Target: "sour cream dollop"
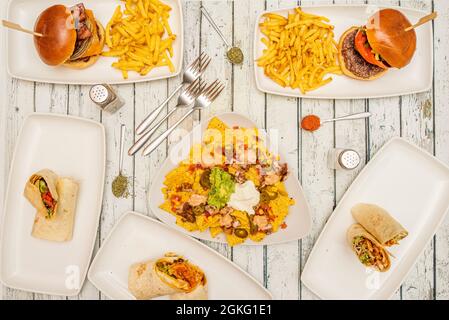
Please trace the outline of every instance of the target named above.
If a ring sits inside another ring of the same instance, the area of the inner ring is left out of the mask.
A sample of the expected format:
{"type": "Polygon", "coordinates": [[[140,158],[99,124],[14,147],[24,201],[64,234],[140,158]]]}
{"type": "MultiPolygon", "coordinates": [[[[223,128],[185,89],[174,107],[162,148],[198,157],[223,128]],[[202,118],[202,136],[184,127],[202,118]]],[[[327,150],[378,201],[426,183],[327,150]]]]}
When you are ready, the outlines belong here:
{"type": "Polygon", "coordinates": [[[227,205],[237,210],[246,212],[250,214],[254,214],[254,207],[259,203],[260,199],[260,194],[252,181],[249,180],[242,184],[236,184],[234,193],[231,194],[230,199],[227,205]]]}

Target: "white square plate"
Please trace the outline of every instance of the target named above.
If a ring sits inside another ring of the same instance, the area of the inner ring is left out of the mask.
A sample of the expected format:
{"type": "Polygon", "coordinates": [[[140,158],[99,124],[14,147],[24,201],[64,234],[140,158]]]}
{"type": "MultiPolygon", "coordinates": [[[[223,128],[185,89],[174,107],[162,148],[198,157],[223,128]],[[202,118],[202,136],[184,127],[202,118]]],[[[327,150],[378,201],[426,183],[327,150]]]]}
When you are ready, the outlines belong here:
{"type": "MultiPolygon", "coordinates": [[[[82,70],[74,70],[63,67],[54,67],[44,64],[39,57],[35,49],[32,36],[13,30],[3,31],[7,33],[7,67],[9,74],[13,77],[26,80],[52,83],[93,85],[100,83],[121,84],[148,81],[176,76],[181,71],[183,55],[183,31],[182,8],[180,0],[162,0],[172,7],[169,22],[173,32],[178,37],[173,43],[174,54],[172,61],[175,68],[175,73],[170,73],[167,67],[156,68],[144,77],[134,72],[129,72],[129,78],[125,80],[119,70],[115,69],[111,65],[118,58],[108,57],[102,57],[92,66],[82,70]]],[[[36,19],[42,11],[54,4],[63,4],[67,6],[71,6],[79,2],[83,2],[87,8],[92,10],[95,16],[105,27],[112,16],[115,9],[118,5],[124,5],[122,1],[114,0],[85,0],[81,1],[67,0],[10,0],[8,11],[8,20],[18,23],[25,28],[33,29],[36,19]]]]}
{"type": "MultiPolygon", "coordinates": [[[[391,69],[380,79],[373,81],[360,81],[344,76],[332,75],[333,81],[318,89],[303,95],[299,89],[284,88],[267,77],[264,73],[262,68],[257,66],[257,62],[254,62],[256,84],[259,90],[272,94],[288,96],[322,99],[340,99],[375,98],[411,94],[430,90],[432,83],[433,57],[433,45],[432,24],[428,23],[416,29],[417,37],[417,49],[414,57],[410,64],[402,69],[391,69]]],[[[365,5],[324,5],[320,6],[302,6],[303,11],[328,17],[331,24],[335,26],[335,40],[339,43],[340,36],[352,26],[363,26],[370,16],[383,7],[365,5]]],[[[254,45],[254,57],[259,58],[266,47],[261,41],[263,35],[260,31],[259,24],[262,20],[263,13],[274,12],[286,16],[289,9],[278,10],[263,12],[256,21],[254,45]]],[[[395,8],[404,13],[413,24],[427,13],[402,7],[395,8]]]]}
{"type": "Polygon", "coordinates": [[[400,138],[394,138],[377,153],[355,180],[339,203],[316,242],[304,268],[301,279],[306,286],[323,299],[388,299],[394,294],[443,220],[449,208],[449,168],[429,154],[400,138]],[[358,260],[346,240],[346,231],[354,221],[349,210],[358,203],[373,203],[385,208],[409,231],[408,237],[401,241],[400,245],[387,248],[395,256],[391,258],[391,269],[383,274],[365,268],[358,260]]]}
{"type": "MultiPolygon", "coordinates": [[[[193,129],[191,133],[184,138],[170,150],[169,156],[162,166],[159,170],[157,175],[153,180],[151,187],[148,193],[148,205],[152,212],[162,221],[180,231],[200,239],[223,243],[227,243],[224,234],[220,234],[214,238],[211,237],[209,230],[202,232],[197,231],[189,232],[176,224],[176,218],[171,214],[159,208],[164,201],[164,197],[161,191],[164,185],[165,176],[176,167],[181,160],[187,159],[191,146],[202,142],[202,134],[205,130],[211,119],[204,121],[193,129]]],[[[289,208],[289,213],[285,220],[287,227],[269,235],[259,242],[255,242],[249,239],[240,245],[264,245],[282,243],[297,240],[304,237],[309,233],[311,226],[311,219],[309,206],[302,188],[298,180],[291,172],[288,177],[284,182],[289,196],[295,200],[295,204],[289,208]]],[[[256,124],[244,116],[237,113],[224,113],[216,116],[231,128],[237,126],[248,128],[257,128],[256,124]]],[[[279,152],[281,163],[286,161],[281,150],[279,152]]],[[[270,143],[268,137],[264,138],[269,149],[270,143]]],[[[292,168],[291,163],[288,168],[292,168]]]]}
{"type": "Polygon", "coordinates": [[[32,114],[25,121],[18,139],[11,167],[2,222],[0,254],[0,280],[7,286],[23,290],[55,295],[77,295],[86,275],[96,237],[102,201],[106,160],[105,131],[101,124],[93,121],[67,116],[44,114],[32,114]],[[31,232],[35,215],[35,208],[23,197],[23,191],[28,178],[37,171],[46,167],[61,176],[73,177],[80,185],[76,210],[73,237],[71,241],[61,243],[38,239],[31,236],[31,232]]]}
{"type": "Polygon", "coordinates": [[[201,268],[205,272],[207,279],[209,300],[235,300],[248,299],[263,300],[272,299],[271,294],[253,278],[237,266],[207,246],[155,220],[135,212],[128,212],[122,216],[106,239],[93,261],[88,274],[88,279],[100,290],[111,299],[121,299],[125,300],[136,299],[128,290],[128,272],[131,264],[150,259],[156,259],[168,252],[174,252],[183,256],[201,268]]]}

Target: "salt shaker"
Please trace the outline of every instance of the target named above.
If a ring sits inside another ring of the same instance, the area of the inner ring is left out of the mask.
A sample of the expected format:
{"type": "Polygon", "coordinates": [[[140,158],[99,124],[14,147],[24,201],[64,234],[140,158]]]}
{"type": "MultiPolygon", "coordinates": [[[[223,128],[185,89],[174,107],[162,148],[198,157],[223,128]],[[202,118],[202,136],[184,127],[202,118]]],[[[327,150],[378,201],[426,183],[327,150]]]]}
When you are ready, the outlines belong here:
{"type": "Polygon", "coordinates": [[[329,151],[328,156],[328,165],[330,169],[341,170],[341,169],[346,170],[352,170],[358,167],[361,161],[360,154],[359,156],[358,152],[352,149],[334,148],[329,151]]]}
{"type": "Polygon", "coordinates": [[[92,101],[103,111],[113,114],[122,107],[125,103],[121,98],[111,86],[107,84],[101,84],[95,85],[90,89],[89,95],[92,101]]]}

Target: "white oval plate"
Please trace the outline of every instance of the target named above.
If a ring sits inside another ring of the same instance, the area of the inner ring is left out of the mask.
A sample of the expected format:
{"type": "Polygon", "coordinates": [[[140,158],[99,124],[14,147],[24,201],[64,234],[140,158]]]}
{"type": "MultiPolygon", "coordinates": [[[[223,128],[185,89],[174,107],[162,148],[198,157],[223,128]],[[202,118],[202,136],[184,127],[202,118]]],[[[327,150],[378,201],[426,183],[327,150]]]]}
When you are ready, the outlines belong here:
{"type": "MultiPolygon", "coordinates": [[[[63,67],[51,67],[42,62],[35,49],[32,36],[13,30],[4,31],[7,35],[7,71],[13,77],[25,80],[52,83],[89,85],[101,83],[118,84],[141,82],[166,78],[176,76],[181,71],[183,55],[183,30],[182,7],[180,0],[162,0],[172,7],[169,22],[173,32],[178,37],[173,43],[174,54],[172,61],[175,68],[175,73],[170,73],[167,67],[154,68],[148,75],[142,76],[134,72],[129,72],[129,78],[125,80],[119,70],[115,69],[110,65],[118,58],[108,57],[102,57],[92,66],[82,70],[75,70],[63,67]]],[[[8,20],[18,23],[25,28],[33,29],[36,19],[42,11],[54,4],[63,4],[67,6],[71,6],[79,2],[83,2],[87,8],[92,10],[95,16],[105,27],[112,16],[115,9],[118,5],[124,6],[123,1],[113,0],[85,0],[81,1],[67,0],[10,0],[8,11],[8,20]]]]}
{"type": "Polygon", "coordinates": [[[24,122],[21,133],[17,141],[10,171],[2,222],[0,254],[0,279],[6,286],[24,290],[53,295],[72,296],[78,294],[85,278],[95,242],[101,209],[103,193],[106,159],[105,130],[101,123],[70,116],[43,114],[32,114],[24,122]],[[24,186],[31,175],[42,168],[49,168],[61,176],[67,176],[76,179],[80,186],[76,210],[73,237],[71,241],[59,243],[35,238],[30,236],[36,211],[23,195],[24,186]]]}
{"type": "Polygon", "coordinates": [[[135,298],[128,290],[128,272],[131,264],[150,259],[156,259],[168,252],[174,252],[183,256],[201,268],[207,276],[209,300],[242,300],[246,299],[265,300],[272,299],[271,294],[253,278],[237,266],[207,246],[151,218],[135,212],[128,212],[122,216],[104,242],[93,261],[88,274],[88,279],[102,292],[111,299],[123,299],[130,300],[135,298]]]}
{"type": "MultiPolygon", "coordinates": [[[[375,81],[360,81],[344,76],[332,75],[333,81],[327,85],[303,95],[299,89],[284,88],[273,81],[265,75],[262,68],[257,66],[257,61],[254,62],[256,85],[259,90],[272,94],[287,96],[321,99],[344,99],[367,98],[378,98],[416,93],[430,90],[432,83],[433,57],[433,45],[432,24],[428,23],[416,29],[417,37],[417,49],[414,57],[410,64],[402,69],[390,69],[386,75],[375,81]]],[[[320,6],[302,6],[303,11],[328,17],[331,24],[335,26],[335,39],[338,43],[342,33],[352,26],[363,26],[370,16],[382,7],[370,5],[324,5],[320,6]]],[[[282,9],[262,12],[256,21],[254,44],[254,57],[259,58],[266,46],[260,41],[263,36],[258,26],[262,19],[262,15],[268,12],[273,12],[285,16],[290,9],[282,9]]],[[[428,13],[402,7],[389,7],[397,9],[404,13],[413,24],[428,13]]]]}
{"type": "MultiPolygon", "coordinates": [[[[202,133],[206,129],[211,118],[204,121],[193,129],[191,133],[184,138],[170,150],[168,157],[153,180],[151,187],[148,193],[148,207],[160,220],[180,231],[197,238],[205,240],[223,243],[227,243],[224,235],[220,234],[216,238],[212,238],[208,230],[201,232],[197,231],[193,232],[189,232],[176,224],[176,218],[171,214],[158,207],[165,201],[161,191],[165,177],[168,173],[178,166],[179,161],[186,159],[191,146],[201,142],[202,133]]],[[[241,245],[266,245],[287,242],[297,240],[304,237],[309,233],[311,226],[311,219],[309,206],[302,188],[298,180],[292,173],[288,177],[285,181],[285,185],[288,192],[289,196],[295,200],[295,204],[289,208],[289,213],[285,220],[287,227],[286,229],[280,229],[276,232],[266,237],[261,242],[255,242],[249,239],[241,245]]],[[[230,127],[237,126],[249,128],[254,128],[258,126],[249,119],[242,115],[232,112],[215,115],[230,127]]],[[[281,150],[277,153],[279,153],[281,161],[286,162],[281,150]]],[[[269,140],[267,136],[265,139],[267,146],[269,146],[269,140]]]]}
{"type": "Polygon", "coordinates": [[[393,138],[376,154],[351,185],[329,219],[313,248],[304,268],[301,279],[306,286],[323,299],[389,299],[398,288],[443,220],[449,209],[449,167],[426,152],[400,138],[393,138]],[[401,241],[400,245],[387,248],[395,256],[391,258],[391,270],[381,273],[365,268],[358,260],[346,240],[346,232],[350,225],[355,222],[350,213],[352,207],[360,202],[377,204],[390,212],[409,232],[408,237],[401,241]]]}

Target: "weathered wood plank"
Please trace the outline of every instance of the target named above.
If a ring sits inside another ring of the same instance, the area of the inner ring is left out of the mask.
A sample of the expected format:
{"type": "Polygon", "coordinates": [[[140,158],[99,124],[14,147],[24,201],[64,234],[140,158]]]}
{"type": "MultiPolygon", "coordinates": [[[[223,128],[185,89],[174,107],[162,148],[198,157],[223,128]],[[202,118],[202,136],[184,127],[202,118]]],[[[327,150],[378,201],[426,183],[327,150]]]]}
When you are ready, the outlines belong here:
{"type": "MultiPolygon", "coordinates": [[[[435,53],[434,94],[435,142],[435,153],[438,158],[449,165],[449,103],[448,99],[449,95],[449,83],[448,79],[449,69],[449,1],[433,1],[434,5],[434,10],[439,12],[439,17],[434,23],[435,31],[434,43],[435,53]]],[[[435,243],[435,257],[436,263],[435,278],[435,299],[449,299],[449,217],[447,217],[437,233],[435,243]]]]}
{"type": "MultiPolygon", "coordinates": [[[[101,121],[101,111],[97,108],[95,104],[90,101],[89,94],[90,86],[69,86],[68,97],[68,113],[69,115],[81,117],[97,121],[101,121]]],[[[100,295],[99,291],[88,281],[86,276],[86,279],[79,295],[74,297],[70,297],[67,299],[80,300],[90,300],[99,299],[100,295]]],[[[99,248],[99,238],[101,226],[99,226],[93,253],[92,260],[99,248]]]]}
{"type": "MultiPolygon", "coordinates": [[[[232,81],[233,77],[231,64],[225,59],[226,47],[222,40],[207,20],[206,18],[202,17],[201,22],[200,38],[201,42],[200,44],[201,50],[206,52],[214,61],[213,65],[209,67],[203,78],[210,83],[218,78],[226,87],[211,107],[201,112],[200,119],[204,120],[209,118],[210,116],[232,110],[232,81]]],[[[232,5],[233,1],[203,1],[202,3],[216,23],[224,35],[231,41],[232,37],[233,14],[232,5]]],[[[230,259],[232,258],[232,249],[226,244],[221,244],[209,242],[208,245],[216,250],[223,255],[230,259]]]]}
{"type": "MultiPolygon", "coordinates": [[[[300,134],[302,141],[301,149],[302,169],[302,184],[311,207],[312,223],[312,229],[310,235],[302,240],[301,257],[301,271],[315,242],[333,209],[335,202],[335,182],[334,171],[328,168],[327,163],[327,157],[328,151],[335,145],[334,129],[332,125],[327,125],[312,133],[301,130],[300,134]]],[[[301,104],[301,117],[311,114],[315,114],[324,119],[333,118],[335,114],[334,100],[322,100],[302,99],[301,104]]],[[[316,297],[309,289],[302,285],[301,288],[301,299],[315,299],[316,297]]],[[[313,4],[317,4],[319,1],[308,1],[302,0],[301,5],[313,4]]],[[[328,1],[320,2],[329,4],[333,1],[328,1]]]]}
{"type": "MultiPolygon", "coordinates": [[[[355,150],[361,155],[361,165],[356,169],[351,171],[339,170],[335,170],[336,202],[338,202],[354,179],[362,169],[366,161],[366,127],[367,121],[363,120],[357,120],[353,121],[335,122],[335,146],[338,148],[350,148],[355,150]]],[[[359,99],[355,100],[335,100],[335,116],[339,117],[350,114],[363,112],[366,111],[366,100],[359,99]]],[[[336,0],[334,4],[364,4],[365,0],[336,0]]]]}
{"type": "MultiPolygon", "coordinates": [[[[265,128],[265,95],[261,92],[257,90],[255,83],[253,62],[256,57],[253,56],[253,32],[257,17],[261,11],[263,11],[265,6],[264,1],[256,0],[249,0],[247,1],[234,1],[233,6],[234,18],[233,39],[234,45],[240,47],[244,53],[245,59],[242,65],[233,67],[233,110],[238,113],[245,115],[255,122],[261,128],[265,128]]],[[[238,246],[233,249],[233,261],[252,275],[261,283],[263,283],[264,275],[264,250],[262,246],[253,247],[245,246],[238,246]]]]}
{"type": "MultiPolygon", "coordinates": [[[[130,184],[129,189],[131,195],[129,197],[117,199],[112,193],[111,186],[112,181],[119,173],[120,125],[125,123],[126,129],[126,144],[130,145],[132,130],[134,127],[134,84],[122,85],[117,87],[119,93],[126,102],[125,106],[113,115],[102,113],[102,121],[106,130],[106,157],[107,161],[106,166],[106,178],[101,219],[100,240],[100,246],[111,230],[119,218],[127,211],[133,209],[133,199],[132,195],[134,192],[133,184],[130,184]]],[[[134,173],[133,158],[125,156],[123,163],[123,174],[131,178],[134,173]]],[[[105,295],[101,295],[101,299],[105,299],[105,295]]]]}
{"type": "MultiPolygon", "coordinates": [[[[284,155],[289,166],[290,173],[293,177],[298,175],[299,158],[298,157],[298,148],[300,144],[298,133],[299,105],[298,99],[271,95],[266,94],[266,128],[269,132],[272,143],[277,143],[279,149],[284,155]]],[[[300,249],[298,241],[294,241],[285,244],[266,246],[265,252],[266,258],[265,276],[264,283],[275,299],[298,299],[300,294],[300,281],[299,277],[300,261],[300,249]]],[[[266,6],[267,10],[274,10],[280,8],[286,8],[293,7],[299,3],[295,1],[274,1],[266,1],[266,6]]]]}
{"type": "MultiPolygon", "coordinates": [[[[184,69],[192,63],[196,58],[200,56],[201,50],[201,44],[199,36],[201,31],[201,18],[200,2],[188,2],[184,4],[184,15],[185,27],[184,42],[189,44],[184,47],[184,69]]],[[[182,122],[178,127],[169,137],[166,143],[167,152],[183,138],[187,134],[192,130],[193,126],[197,124],[199,120],[199,112],[195,112],[182,122]]],[[[170,118],[167,125],[171,126],[183,116],[188,110],[187,108],[179,108],[170,118]]],[[[168,92],[172,92],[182,81],[182,75],[178,76],[179,77],[171,78],[168,82],[168,92]]],[[[177,99],[175,98],[168,103],[168,110],[171,110],[177,106],[177,99]]],[[[206,71],[204,78],[214,68],[212,62],[206,71]]]]}
{"type": "MultiPolygon", "coordinates": [[[[425,93],[405,96],[402,97],[401,122],[401,135],[408,140],[418,145],[432,154],[434,149],[433,108],[433,93],[430,91],[425,93]]],[[[434,251],[433,240],[425,249],[405,281],[402,286],[402,299],[417,299],[421,300],[434,298],[434,263],[433,259],[434,251]]],[[[431,8],[431,0],[421,1],[413,1],[401,2],[401,6],[419,9],[430,12],[431,8]]]]}
{"type": "MultiPolygon", "coordinates": [[[[372,113],[372,117],[368,120],[369,128],[367,140],[367,152],[366,156],[368,161],[383,145],[386,142],[395,136],[400,136],[400,119],[401,97],[391,97],[393,98],[371,99],[367,101],[367,109],[372,113]]],[[[399,1],[393,0],[388,1],[382,1],[381,3],[386,6],[395,6],[399,5],[399,1]]],[[[399,289],[392,298],[396,300],[401,298],[401,289],[399,289]]],[[[379,3],[379,1],[373,0],[369,0],[368,3],[373,4],[379,3]]]]}
{"type": "MultiPolygon", "coordinates": [[[[166,153],[166,145],[163,144],[148,157],[143,157],[140,150],[133,158],[134,164],[134,210],[143,213],[147,213],[151,216],[154,216],[147,206],[147,189],[158,169],[162,164],[165,159],[166,153]]],[[[131,129],[134,136],[135,129],[147,115],[159,105],[167,96],[167,80],[161,80],[150,83],[142,83],[136,84],[135,91],[135,104],[134,113],[135,123],[131,129]]],[[[125,149],[128,150],[133,141],[130,139],[125,149]]],[[[134,137],[134,141],[138,139],[138,137],[134,137]]],[[[166,124],[162,126],[166,129],[166,124]]],[[[125,157],[130,158],[126,154],[125,157]]]]}

